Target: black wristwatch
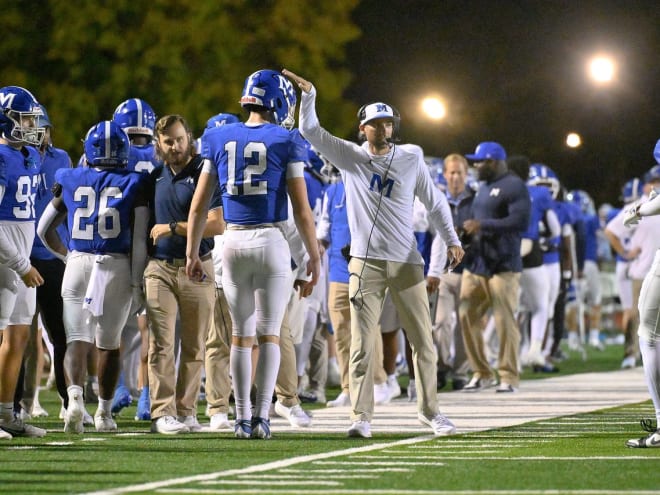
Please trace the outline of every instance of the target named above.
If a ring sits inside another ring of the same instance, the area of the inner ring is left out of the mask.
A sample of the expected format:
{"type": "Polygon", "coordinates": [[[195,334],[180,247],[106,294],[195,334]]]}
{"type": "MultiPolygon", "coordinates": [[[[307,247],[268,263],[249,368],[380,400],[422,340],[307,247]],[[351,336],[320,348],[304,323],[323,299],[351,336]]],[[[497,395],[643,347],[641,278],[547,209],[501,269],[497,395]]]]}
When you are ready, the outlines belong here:
{"type": "Polygon", "coordinates": [[[176,235],[176,232],[177,222],[175,221],[171,222],[170,221],[169,227],[172,235],[176,235]]]}

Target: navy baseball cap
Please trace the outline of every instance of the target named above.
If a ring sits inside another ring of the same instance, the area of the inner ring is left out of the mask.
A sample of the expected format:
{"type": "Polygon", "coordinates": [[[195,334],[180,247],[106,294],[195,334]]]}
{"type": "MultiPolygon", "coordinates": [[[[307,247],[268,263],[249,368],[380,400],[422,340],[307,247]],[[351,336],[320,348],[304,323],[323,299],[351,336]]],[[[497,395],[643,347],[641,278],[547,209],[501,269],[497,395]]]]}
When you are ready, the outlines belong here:
{"type": "Polygon", "coordinates": [[[506,152],[500,144],[496,142],[482,142],[477,146],[474,154],[466,154],[465,157],[470,160],[474,161],[497,160],[506,160],[507,157],[506,152]]]}

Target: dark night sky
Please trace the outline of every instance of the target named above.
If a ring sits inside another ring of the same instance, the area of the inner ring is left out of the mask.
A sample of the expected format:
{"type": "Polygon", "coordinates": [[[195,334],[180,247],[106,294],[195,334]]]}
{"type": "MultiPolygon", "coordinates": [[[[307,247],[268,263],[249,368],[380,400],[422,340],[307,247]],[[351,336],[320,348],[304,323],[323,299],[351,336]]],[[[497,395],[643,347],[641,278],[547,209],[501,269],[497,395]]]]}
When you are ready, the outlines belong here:
{"type": "Polygon", "coordinates": [[[584,1],[530,0],[397,1],[364,0],[353,15],[363,32],[362,38],[349,46],[349,63],[356,77],[345,95],[357,105],[381,99],[395,105],[402,114],[402,141],[421,144],[428,155],[443,156],[453,151],[472,152],[479,141],[499,140],[510,154],[524,154],[553,168],[569,188],[584,188],[598,201],[616,202],[621,185],[631,177],[641,175],[654,164],[652,151],[660,135],[660,5],[657,1],[621,0],[584,1]],[[618,80],[607,86],[597,86],[588,78],[586,67],[589,57],[603,51],[617,58],[618,80]],[[449,116],[439,124],[423,118],[418,102],[431,91],[447,99],[449,116]],[[573,151],[563,144],[568,131],[580,132],[584,145],[573,151]]]}

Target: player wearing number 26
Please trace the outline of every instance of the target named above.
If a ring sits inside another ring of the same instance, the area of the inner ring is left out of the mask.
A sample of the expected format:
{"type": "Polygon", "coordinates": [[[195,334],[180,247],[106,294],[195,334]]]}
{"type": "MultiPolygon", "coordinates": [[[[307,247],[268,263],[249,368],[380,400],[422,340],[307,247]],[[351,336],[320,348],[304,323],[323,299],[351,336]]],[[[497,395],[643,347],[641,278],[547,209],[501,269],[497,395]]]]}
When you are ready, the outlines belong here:
{"type": "Polygon", "coordinates": [[[102,121],[89,129],[84,141],[84,159],[86,166],[73,169],[59,169],[55,175],[54,198],[44,212],[36,230],[45,246],[67,263],[62,284],[63,316],[67,339],[67,349],[65,359],[69,403],[65,416],[65,433],[83,433],[83,404],[82,397],[88,350],[95,344],[99,351],[99,406],[95,416],[95,426],[98,431],[115,430],[116,426],[111,416],[111,403],[119,372],[119,349],[121,332],[128,318],[132,302],[132,286],[140,288],[146,260],[146,235],[149,214],[143,190],[147,175],[125,170],[129,152],[129,139],[118,125],[110,121],[102,121]],[[70,234],[68,248],[63,245],[55,229],[66,217],[70,234]]]}

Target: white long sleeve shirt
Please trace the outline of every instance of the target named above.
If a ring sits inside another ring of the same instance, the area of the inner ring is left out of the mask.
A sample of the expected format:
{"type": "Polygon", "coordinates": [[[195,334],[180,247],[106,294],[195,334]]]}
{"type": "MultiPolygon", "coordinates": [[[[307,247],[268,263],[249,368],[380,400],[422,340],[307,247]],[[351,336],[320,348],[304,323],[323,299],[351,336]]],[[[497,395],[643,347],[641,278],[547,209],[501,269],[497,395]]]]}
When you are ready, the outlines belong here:
{"type": "Polygon", "coordinates": [[[348,221],[351,234],[351,256],[357,257],[418,264],[423,264],[423,260],[418,251],[412,223],[414,197],[417,196],[429,212],[429,221],[449,246],[460,245],[452,221],[451,213],[446,199],[434,185],[427,166],[419,154],[404,147],[393,145],[386,155],[370,154],[367,142],[361,146],[334,136],[321,127],[315,109],[316,91],[313,87],[309,93],[303,92],[300,110],[300,130],[304,137],[322,154],[341,171],[345,183],[348,221]]]}

